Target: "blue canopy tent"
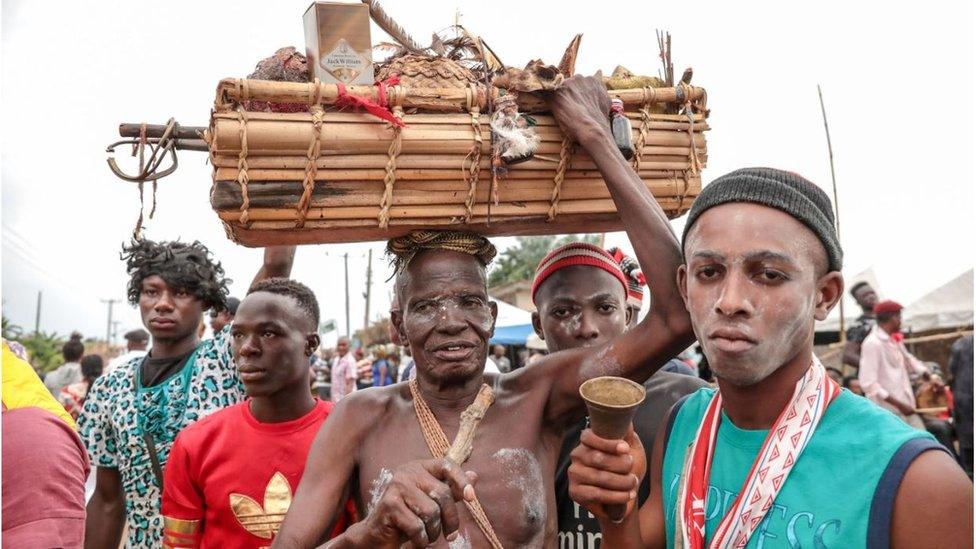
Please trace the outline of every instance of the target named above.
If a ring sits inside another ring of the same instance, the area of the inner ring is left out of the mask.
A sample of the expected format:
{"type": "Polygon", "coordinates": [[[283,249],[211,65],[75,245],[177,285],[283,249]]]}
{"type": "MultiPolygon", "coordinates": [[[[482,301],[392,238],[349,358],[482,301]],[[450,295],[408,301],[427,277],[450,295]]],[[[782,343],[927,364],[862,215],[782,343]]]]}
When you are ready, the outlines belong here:
{"type": "Polygon", "coordinates": [[[524,346],[529,336],[534,333],[531,321],[531,313],[499,300],[494,300],[498,308],[498,315],[496,321],[494,336],[490,340],[490,344],[499,344],[509,346],[513,345],[524,346]]]}
{"type": "Polygon", "coordinates": [[[490,344],[515,345],[525,345],[529,336],[534,333],[533,325],[529,324],[518,325],[499,327],[495,328],[494,336],[490,340],[490,344]]]}

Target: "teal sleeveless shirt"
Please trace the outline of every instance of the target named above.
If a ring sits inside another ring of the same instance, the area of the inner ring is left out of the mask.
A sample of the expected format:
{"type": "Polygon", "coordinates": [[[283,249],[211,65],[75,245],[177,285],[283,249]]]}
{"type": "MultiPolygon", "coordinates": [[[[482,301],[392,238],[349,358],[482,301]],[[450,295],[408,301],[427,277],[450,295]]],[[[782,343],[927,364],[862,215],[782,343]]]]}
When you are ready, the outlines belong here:
{"type": "MultiPolygon", "coordinates": [[[[923,451],[941,448],[932,436],[925,432],[911,428],[894,415],[845,389],[829,407],[774,503],[751,537],[748,548],[781,547],[819,549],[837,547],[888,547],[894,498],[901,480],[911,461],[923,451]]],[[[737,428],[723,413],[718,434],[706,502],[706,544],[710,541],[720,522],[734,501],[768,432],[764,430],[745,430],[737,428]]],[[[672,409],[666,436],[661,480],[668,548],[675,546],[675,509],[680,489],[679,480],[687,448],[692,442],[715,389],[705,388],[690,395],[672,409]]]]}

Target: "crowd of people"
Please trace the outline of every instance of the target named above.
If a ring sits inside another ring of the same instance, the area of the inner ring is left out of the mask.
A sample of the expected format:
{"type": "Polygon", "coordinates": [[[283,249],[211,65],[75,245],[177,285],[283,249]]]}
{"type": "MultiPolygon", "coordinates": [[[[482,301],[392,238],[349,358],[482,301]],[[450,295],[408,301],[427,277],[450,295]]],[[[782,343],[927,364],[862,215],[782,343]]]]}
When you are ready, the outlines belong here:
{"type": "Polygon", "coordinates": [[[123,247],[129,304],[139,309],[144,329],[126,333],[127,352],[104,368],[76,337],[64,345],[65,364],[40,380],[15,345],[3,344],[3,544],[26,547],[128,547],[389,547],[558,547],[851,546],[972,546],[973,490],[946,432],[949,410],[963,460],[972,459],[972,336],[953,346],[951,389],[909,353],[900,337],[900,305],[873,297],[863,284],[852,289],[866,311],[848,338],[843,361],[858,370],[855,378],[824,368],[813,349],[814,321],[825,319],[844,293],[843,258],[828,197],[797,174],[768,168],[740,169],[714,180],[695,200],[680,238],[673,234],[667,217],[620,153],[606,125],[609,98],[601,80],[579,76],[568,79],[549,99],[553,115],[602,173],[637,257],[581,242],[554,249],[538,264],[532,285],[533,327],[550,351],[515,365],[508,349],[490,344],[498,309],[488,296],[485,273],[497,251],[484,236],[454,231],[416,231],[390,240],[387,247],[395,268],[389,344],[357,347],[346,336],[324,349],[318,330],[321,309],[313,291],[290,277],[295,247],[269,247],[243,299],[231,300],[222,266],[201,243],[135,241],[123,247]],[[589,428],[580,385],[599,376],[619,376],[643,385],[646,396],[637,407],[632,430],[622,439],[602,439],[589,428]],[[446,458],[459,431],[464,458],[446,458]],[[83,482],[93,470],[95,490],[86,504],[83,482]],[[213,336],[202,338],[201,319],[209,312],[213,336]],[[652,306],[641,317],[645,290],[652,306]]]}

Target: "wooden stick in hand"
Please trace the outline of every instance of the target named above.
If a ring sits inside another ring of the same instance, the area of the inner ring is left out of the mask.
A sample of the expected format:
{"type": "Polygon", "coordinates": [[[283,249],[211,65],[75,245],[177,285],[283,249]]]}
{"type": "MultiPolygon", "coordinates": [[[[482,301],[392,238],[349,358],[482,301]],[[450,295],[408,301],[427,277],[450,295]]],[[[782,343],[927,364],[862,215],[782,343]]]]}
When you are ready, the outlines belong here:
{"type": "Polygon", "coordinates": [[[461,415],[461,421],[458,433],[445,456],[459,465],[463,464],[470,456],[473,450],[473,442],[475,431],[494,399],[493,391],[489,385],[483,384],[475,400],[461,415]]]}

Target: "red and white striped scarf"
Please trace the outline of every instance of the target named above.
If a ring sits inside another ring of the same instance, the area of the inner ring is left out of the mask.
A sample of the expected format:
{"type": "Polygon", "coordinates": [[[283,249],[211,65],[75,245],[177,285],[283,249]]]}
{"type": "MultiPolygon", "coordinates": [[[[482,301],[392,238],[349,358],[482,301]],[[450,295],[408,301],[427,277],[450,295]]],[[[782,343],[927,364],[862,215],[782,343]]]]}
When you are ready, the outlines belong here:
{"type": "MultiPolygon", "coordinates": [[[[772,505],[798,458],[813,434],[828,406],[840,393],[840,386],[826,375],[825,368],[814,355],[811,367],[803,377],[797,381],[792,400],[783,410],[770,430],[749,472],[737,497],[712,537],[709,549],[745,547],[755,529],[772,505]]],[[[722,400],[720,392],[716,391],[709,404],[687,457],[677,510],[679,514],[676,529],[681,541],[680,546],[689,549],[701,549],[705,548],[706,500],[710,473],[721,416],[722,400]]]]}

